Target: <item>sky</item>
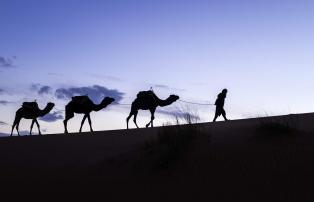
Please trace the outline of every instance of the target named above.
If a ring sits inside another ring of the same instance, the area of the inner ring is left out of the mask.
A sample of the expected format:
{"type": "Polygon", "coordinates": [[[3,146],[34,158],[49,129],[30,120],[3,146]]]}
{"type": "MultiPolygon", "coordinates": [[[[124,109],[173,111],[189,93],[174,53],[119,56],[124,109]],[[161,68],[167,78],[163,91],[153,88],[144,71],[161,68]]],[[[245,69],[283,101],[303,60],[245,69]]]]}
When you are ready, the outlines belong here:
{"type": "MultiPolygon", "coordinates": [[[[48,116],[39,121],[44,133],[63,133],[64,106],[70,101],[73,94],[89,94],[97,104],[105,96],[111,96],[121,103],[130,104],[136,97],[137,92],[153,87],[154,91],[161,99],[165,99],[171,94],[178,94],[181,100],[200,103],[214,103],[217,95],[223,88],[229,89],[225,105],[228,118],[235,119],[284,114],[313,112],[314,107],[313,78],[314,68],[314,1],[309,0],[189,0],[19,0],[0,0],[0,132],[4,135],[9,133],[16,111],[24,101],[37,101],[40,108],[44,108],[47,102],[53,102],[57,105],[48,116]]],[[[107,108],[91,114],[94,130],[105,130],[126,128],[125,120],[131,108],[126,105],[112,105],[107,108]]],[[[161,109],[156,115],[156,125],[161,125],[173,120],[172,113],[187,110],[199,115],[202,121],[212,121],[214,113],[214,106],[189,105],[179,101],[161,109]]],[[[82,115],[76,115],[69,123],[69,132],[78,131],[82,115]]],[[[141,110],[138,117],[140,127],[149,121],[149,113],[141,110]]],[[[25,134],[30,128],[30,121],[23,119],[20,128],[25,134]]],[[[88,130],[87,122],[83,130],[88,130]]]]}

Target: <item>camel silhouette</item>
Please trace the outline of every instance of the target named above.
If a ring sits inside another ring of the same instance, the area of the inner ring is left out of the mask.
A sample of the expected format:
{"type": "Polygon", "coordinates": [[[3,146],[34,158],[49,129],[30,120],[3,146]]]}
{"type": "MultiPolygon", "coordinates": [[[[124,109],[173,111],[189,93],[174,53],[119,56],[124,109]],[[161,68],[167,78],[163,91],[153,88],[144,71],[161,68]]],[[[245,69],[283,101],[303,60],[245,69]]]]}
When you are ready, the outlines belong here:
{"type": "Polygon", "coordinates": [[[128,123],[130,118],[134,115],[134,119],[133,120],[137,128],[139,128],[136,121],[138,110],[149,110],[151,113],[151,119],[149,123],[145,126],[148,127],[151,123],[151,127],[153,127],[154,114],[156,110],[157,107],[160,106],[162,107],[167,106],[179,99],[179,96],[175,95],[170,95],[167,99],[163,100],[159,99],[152,90],[148,90],[150,91],[142,91],[137,94],[137,98],[132,102],[131,109],[130,113],[126,120],[127,124],[127,130],[129,127],[128,123]]]}
{"type": "Polygon", "coordinates": [[[40,127],[38,122],[37,119],[39,117],[45,116],[47,114],[52,110],[55,104],[50,102],[48,103],[44,109],[40,110],[36,101],[34,102],[25,102],[21,105],[23,106],[17,110],[14,121],[12,126],[11,135],[12,137],[14,128],[16,127],[17,132],[18,136],[20,136],[19,131],[19,124],[22,118],[28,119],[32,119],[32,121],[30,129],[30,135],[32,135],[32,129],[35,122],[38,128],[39,135],[41,135],[40,127]]]}
{"type": "Polygon", "coordinates": [[[68,120],[74,117],[74,113],[83,114],[84,114],[84,116],[82,120],[79,132],[81,133],[82,129],[82,127],[87,117],[90,127],[90,131],[93,132],[91,121],[90,114],[93,111],[99,111],[104,108],[108,106],[110,104],[115,100],[114,98],[106,97],[102,100],[100,104],[94,104],[92,100],[87,96],[74,96],[70,102],[66,105],[65,110],[65,119],[64,121],[65,133],[68,133],[67,126],[67,124],[68,120]]]}

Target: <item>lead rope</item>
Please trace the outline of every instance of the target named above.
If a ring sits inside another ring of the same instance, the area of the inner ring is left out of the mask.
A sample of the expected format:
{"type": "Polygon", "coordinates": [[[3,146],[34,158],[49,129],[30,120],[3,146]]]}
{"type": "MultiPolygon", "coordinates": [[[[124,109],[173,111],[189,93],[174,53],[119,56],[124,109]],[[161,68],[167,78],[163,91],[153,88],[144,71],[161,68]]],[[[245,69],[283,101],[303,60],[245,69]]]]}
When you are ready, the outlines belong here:
{"type": "Polygon", "coordinates": [[[198,105],[202,105],[211,106],[216,104],[208,103],[201,103],[191,102],[183,100],[180,99],[179,101],[190,104],[198,105]]]}

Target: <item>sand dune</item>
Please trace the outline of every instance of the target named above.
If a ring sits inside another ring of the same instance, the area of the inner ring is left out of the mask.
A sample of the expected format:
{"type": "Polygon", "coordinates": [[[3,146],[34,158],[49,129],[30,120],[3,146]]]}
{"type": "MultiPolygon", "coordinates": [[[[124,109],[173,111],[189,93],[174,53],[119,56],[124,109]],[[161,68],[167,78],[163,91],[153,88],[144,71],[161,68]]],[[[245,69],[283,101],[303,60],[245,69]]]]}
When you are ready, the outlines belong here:
{"type": "MultiPolygon", "coordinates": [[[[177,151],[165,152],[165,144],[159,140],[161,134],[176,128],[176,126],[159,127],[146,129],[139,129],[104,131],[78,134],[52,134],[41,136],[6,137],[0,139],[0,177],[2,193],[23,193],[24,201],[109,201],[116,201],[136,199],[142,201],[249,201],[314,201],[314,113],[273,117],[237,120],[227,122],[205,123],[181,126],[179,132],[184,134],[192,128],[200,132],[188,142],[184,140],[170,140],[183,145],[177,151]],[[165,167],[153,167],[166,159],[169,164],[165,167]],[[61,193],[66,195],[61,198],[61,193]]],[[[22,195],[17,194],[12,194],[0,201],[7,201],[16,199],[22,195]]]]}

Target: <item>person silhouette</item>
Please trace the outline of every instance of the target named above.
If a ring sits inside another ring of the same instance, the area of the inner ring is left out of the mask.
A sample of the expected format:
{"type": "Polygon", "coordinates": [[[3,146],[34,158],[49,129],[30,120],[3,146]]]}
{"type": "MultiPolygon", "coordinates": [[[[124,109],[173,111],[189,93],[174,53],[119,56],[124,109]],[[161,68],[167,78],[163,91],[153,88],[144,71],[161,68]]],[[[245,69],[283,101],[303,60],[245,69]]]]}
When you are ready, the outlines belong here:
{"type": "Polygon", "coordinates": [[[227,121],[229,120],[226,117],[226,113],[224,109],[224,104],[227,92],[227,89],[223,89],[221,93],[219,93],[215,102],[216,107],[215,116],[213,120],[213,122],[215,122],[217,118],[221,115],[222,115],[226,122],[227,121]]]}

